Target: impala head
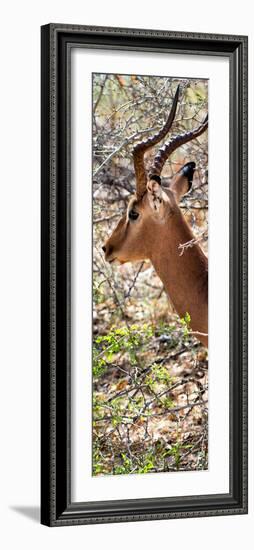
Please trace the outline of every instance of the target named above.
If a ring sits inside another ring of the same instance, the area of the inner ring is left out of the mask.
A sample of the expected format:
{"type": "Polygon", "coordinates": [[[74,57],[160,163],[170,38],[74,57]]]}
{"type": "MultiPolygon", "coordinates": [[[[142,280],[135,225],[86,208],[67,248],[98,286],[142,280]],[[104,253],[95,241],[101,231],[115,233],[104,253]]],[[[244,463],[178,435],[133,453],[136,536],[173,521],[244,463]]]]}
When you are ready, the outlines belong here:
{"type": "Polygon", "coordinates": [[[136,194],[130,198],[126,213],[122,217],[103,247],[106,260],[110,262],[117,260],[121,262],[144,260],[152,257],[152,252],[164,236],[163,228],[166,228],[168,238],[170,239],[170,224],[173,230],[175,217],[180,215],[179,201],[191,188],[195,166],[195,162],[187,162],[172,179],[168,188],[162,188],[161,183],[161,173],[168,156],[180,146],[197,137],[205,131],[208,125],[207,117],[199,127],[193,130],[177,136],[171,139],[161,147],[155,157],[149,174],[146,173],[144,158],[146,151],[161,141],[168,134],[175,117],[179,94],[179,87],[178,85],[169,116],[165,124],[157,134],[139,143],[134,147],[133,154],[136,182],[136,194]]]}

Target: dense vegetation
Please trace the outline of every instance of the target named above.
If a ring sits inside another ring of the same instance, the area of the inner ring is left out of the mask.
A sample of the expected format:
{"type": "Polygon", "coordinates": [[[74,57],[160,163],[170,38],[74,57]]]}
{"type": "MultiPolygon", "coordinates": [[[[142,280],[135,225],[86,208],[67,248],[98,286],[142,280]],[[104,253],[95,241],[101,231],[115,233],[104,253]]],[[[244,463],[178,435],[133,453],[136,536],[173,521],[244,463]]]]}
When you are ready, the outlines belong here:
{"type": "MultiPolygon", "coordinates": [[[[181,83],[181,99],[173,129],[174,134],[197,126],[207,112],[207,81],[167,78],[94,74],[93,79],[93,221],[94,225],[93,274],[93,469],[94,475],[207,469],[208,463],[208,371],[207,350],[191,335],[188,311],[183,319],[178,318],[164,291],[162,284],[148,261],[137,264],[125,264],[119,268],[106,263],[100,248],[123,212],[135,187],[132,157],[132,147],[137,140],[154,132],[162,125],[169,110],[177,83],[181,83]]],[[[197,166],[192,192],[183,198],[181,205],[196,238],[207,253],[208,196],[207,167],[208,163],[207,132],[198,139],[177,150],[167,162],[163,171],[163,184],[167,185],[170,178],[186,161],[195,160],[197,166]]],[[[151,157],[149,153],[147,160],[148,165],[151,157]]]]}

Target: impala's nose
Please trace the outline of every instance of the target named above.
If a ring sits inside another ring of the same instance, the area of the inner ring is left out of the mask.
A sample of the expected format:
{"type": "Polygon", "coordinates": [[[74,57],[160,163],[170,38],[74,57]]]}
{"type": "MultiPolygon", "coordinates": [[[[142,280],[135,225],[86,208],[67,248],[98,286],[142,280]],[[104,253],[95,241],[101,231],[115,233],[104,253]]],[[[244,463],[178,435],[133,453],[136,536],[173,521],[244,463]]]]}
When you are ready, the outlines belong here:
{"type": "Polygon", "coordinates": [[[182,174],[186,177],[187,177],[189,184],[191,184],[193,180],[193,176],[196,166],[195,162],[189,162],[185,164],[182,169],[182,174]]]}
{"type": "Polygon", "coordinates": [[[110,262],[112,260],[113,246],[107,241],[102,247],[102,249],[105,255],[105,260],[110,262]]]}

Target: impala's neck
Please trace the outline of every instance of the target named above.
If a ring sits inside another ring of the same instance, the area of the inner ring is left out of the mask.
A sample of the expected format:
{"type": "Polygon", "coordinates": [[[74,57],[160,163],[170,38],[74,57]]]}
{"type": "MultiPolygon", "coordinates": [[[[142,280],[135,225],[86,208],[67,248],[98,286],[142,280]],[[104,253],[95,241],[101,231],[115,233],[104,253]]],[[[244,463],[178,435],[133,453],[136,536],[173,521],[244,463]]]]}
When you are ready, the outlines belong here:
{"type": "MultiPolygon", "coordinates": [[[[176,310],[180,317],[184,317],[187,311],[190,314],[192,330],[204,333],[208,333],[208,309],[207,305],[208,299],[208,265],[207,258],[197,243],[188,248],[184,248],[182,255],[179,246],[192,240],[194,236],[190,228],[180,210],[178,211],[168,221],[163,227],[159,241],[155,243],[155,247],[151,256],[151,260],[158,275],[162,281],[169,296],[176,310]]],[[[207,345],[207,340],[205,337],[202,341],[207,345]]]]}

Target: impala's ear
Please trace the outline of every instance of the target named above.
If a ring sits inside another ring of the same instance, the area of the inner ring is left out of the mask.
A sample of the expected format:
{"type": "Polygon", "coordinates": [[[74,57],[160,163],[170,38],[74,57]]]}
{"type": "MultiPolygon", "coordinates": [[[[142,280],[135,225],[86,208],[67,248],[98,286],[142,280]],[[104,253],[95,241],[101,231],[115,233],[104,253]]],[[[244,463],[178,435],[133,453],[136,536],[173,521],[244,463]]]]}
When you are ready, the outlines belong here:
{"type": "Polygon", "coordinates": [[[163,192],[161,186],[161,181],[160,176],[155,175],[151,175],[147,183],[147,190],[149,202],[151,207],[155,212],[159,213],[160,208],[163,200],[162,195],[163,197],[163,192]]]}
{"type": "Polygon", "coordinates": [[[189,162],[183,166],[177,173],[173,178],[170,183],[170,188],[174,193],[178,202],[179,202],[182,196],[190,191],[192,184],[194,171],[196,166],[194,162],[189,162]]]}

